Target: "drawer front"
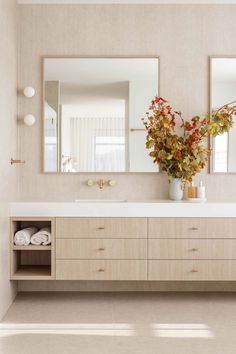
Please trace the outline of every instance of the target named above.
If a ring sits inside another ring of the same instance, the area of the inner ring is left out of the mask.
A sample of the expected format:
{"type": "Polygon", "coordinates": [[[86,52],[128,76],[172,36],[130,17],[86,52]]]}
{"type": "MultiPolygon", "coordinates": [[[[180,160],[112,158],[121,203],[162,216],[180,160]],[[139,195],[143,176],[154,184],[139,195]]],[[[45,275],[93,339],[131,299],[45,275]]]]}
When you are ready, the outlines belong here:
{"type": "Polygon", "coordinates": [[[179,281],[183,280],[200,281],[227,281],[236,280],[236,261],[198,260],[150,260],[149,263],[149,273],[148,278],[149,280],[170,281],[179,281]]]}
{"type": "Polygon", "coordinates": [[[57,238],[147,238],[147,218],[56,218],[56,232],[57,238]]]}
{"type": "Polygon", "coordinates": [[[149,218],[149,237],[152,238],[236,238],[236,219],[228,218],[149,218]]]}
{"type": "Polygon", "coordinates": [[[56,256],[57,259],[147,259],[147,240],[139,239],[57,239],[56,256]]]}
{"type": "Polygon", "coordinates": [[[149,247],[149,259],[214,259],[223,260],[236,259],[236,239],[151,239],[148,241],[149,247]]]}
{"type": "Polygon", "coordinates": [[[63,260],[56,260],[56,279],[59,280],[147,280],[147,261],[143,260],[134,260],[132,261],[126,260],[63,260]]]}

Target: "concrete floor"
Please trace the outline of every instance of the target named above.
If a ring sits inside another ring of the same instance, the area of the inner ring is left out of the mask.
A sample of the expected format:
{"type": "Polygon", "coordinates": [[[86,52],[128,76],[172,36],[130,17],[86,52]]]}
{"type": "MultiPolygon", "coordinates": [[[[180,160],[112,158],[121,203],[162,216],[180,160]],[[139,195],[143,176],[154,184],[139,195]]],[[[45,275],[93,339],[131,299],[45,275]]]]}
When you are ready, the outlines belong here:
{"type": "Polygon", "coordinates": [[[119,354],[215,354],[236,354],[236,293],[78,293],[19,293],[19,294],[0,325],[0,354],[7,354],[119,354]]]}

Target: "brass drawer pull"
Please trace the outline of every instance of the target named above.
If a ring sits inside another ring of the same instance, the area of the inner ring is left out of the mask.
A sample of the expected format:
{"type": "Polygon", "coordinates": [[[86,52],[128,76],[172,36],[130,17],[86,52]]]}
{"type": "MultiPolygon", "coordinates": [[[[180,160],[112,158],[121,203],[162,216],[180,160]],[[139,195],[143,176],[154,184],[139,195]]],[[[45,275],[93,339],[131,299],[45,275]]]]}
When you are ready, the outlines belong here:
{"type": "Polygon", "coordinates": [[[195,269],[192,269],[191,272],[193,273],[197,273],[199,271],[195,269]]]}
{"type": "Polygon", "coordinates": [[[104,227],[98,227],[98,230],[104,230],[106,228],[104,227]]]}
{"type": "Polygon", "coordinates": [[[105,269],[99,269],[98,272],[105,272],[105,269]]]}
{"type": "Polygon", "coordinates": [[[192,248],[191,251],[194,252],[198,251],[198,249],[196,248],[192,248]]]}
{"type": "Polygon", "coordinates": [[[97,249],[99,250],[97,251],[104,251],[106,249],[101,247],[97,249]]]}
{"type": "Polygon", "coordinates": [[[190,230],[195,231],[199,230],[198,229],[197,227],[191,227],[190,230]]]}

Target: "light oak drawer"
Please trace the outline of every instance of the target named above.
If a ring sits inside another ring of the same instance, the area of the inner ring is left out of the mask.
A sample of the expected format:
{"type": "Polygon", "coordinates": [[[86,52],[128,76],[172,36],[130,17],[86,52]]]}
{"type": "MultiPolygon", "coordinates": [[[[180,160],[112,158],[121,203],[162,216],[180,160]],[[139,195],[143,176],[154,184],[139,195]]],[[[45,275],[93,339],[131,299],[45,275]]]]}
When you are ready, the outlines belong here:
{"type": "Polygon", "coordinates": [[[220,259],[224,260],[231,259],[236,259],[236,239],[151,239],[148,241],[149,247],[149,259],[220,259]]]}
{"type": "Polygon", "coordinates": [[[56,243],[56,258],[59,259],[147,259],[147,240],[143,239],[58,239],[56,243]]]}
{"type": "Polygon", "coordinates": [[[149,237],[152,238],[236,238],[236,219],[228,218],[149,218],[149,237]]]}
{"type": "Polygon", "coordinates": [[[126,260],[64,260],[56,260],[56,279],[59,280],[147,280],[147,261],[143,260],[134,260],[132,261],[126,260]]]}
{"type": "Polygon", "coordinates": [[[147,238],[147,218],[56,218],[56,234],[57,238],[147,238]]]}
{"type": "Polygon", "coordinates": [[[202,260],[150,260],[149,263],[149,273],[148,278],[149,280],[170,281],[192,280],[201,281],[207,280],[218,281],[236,280],[236,261],[202,260]]]}

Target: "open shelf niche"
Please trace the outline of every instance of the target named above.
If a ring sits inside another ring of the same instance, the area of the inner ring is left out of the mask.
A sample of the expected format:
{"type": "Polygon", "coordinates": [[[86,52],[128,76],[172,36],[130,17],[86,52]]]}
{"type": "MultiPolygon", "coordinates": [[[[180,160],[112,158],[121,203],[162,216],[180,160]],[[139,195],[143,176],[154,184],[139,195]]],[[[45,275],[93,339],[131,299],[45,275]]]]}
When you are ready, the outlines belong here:
{"type": "Polygon", "coordinates": [[[55,247],[54,218],[22,218],[18,217],[16,218],[11,218],[10,250],[11,254],[11,280],[50,280],[55,278],[55,247]],[[20,230],[30,226],[35,226],[39,229],[43,227],[50,226],[51,228],[51,245],[43,246],[32,245],[24,246],[16,246],[14,243],[14,236],[16,232],[20,230]]]}

